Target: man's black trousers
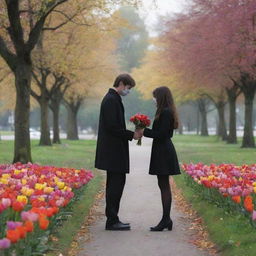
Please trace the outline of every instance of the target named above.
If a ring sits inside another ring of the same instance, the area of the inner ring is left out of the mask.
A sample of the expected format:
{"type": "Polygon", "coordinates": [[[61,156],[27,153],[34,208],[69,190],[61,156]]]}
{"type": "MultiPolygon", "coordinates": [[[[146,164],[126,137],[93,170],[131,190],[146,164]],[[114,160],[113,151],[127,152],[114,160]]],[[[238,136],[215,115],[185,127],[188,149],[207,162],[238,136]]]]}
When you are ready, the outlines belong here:
{"type": "Polygon", "coordinates": [[[119,210],[120,202],[125,184],[126,178],[126,174],[124,173],[118,173],[107,171],[106,192],[106,209],[105,213],[107,218],[107,225],[111,225],[117,223],[119,220],[118,214],[119,210]]]}

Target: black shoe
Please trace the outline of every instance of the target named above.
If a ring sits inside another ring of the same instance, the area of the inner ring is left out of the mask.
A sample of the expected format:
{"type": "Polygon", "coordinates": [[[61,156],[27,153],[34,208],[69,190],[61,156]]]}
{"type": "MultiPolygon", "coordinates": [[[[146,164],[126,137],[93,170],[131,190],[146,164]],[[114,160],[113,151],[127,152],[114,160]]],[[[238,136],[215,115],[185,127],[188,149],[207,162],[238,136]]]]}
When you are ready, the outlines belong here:
{"type": "Polygon", "coordinates": [[[124,223],[120,221],[118,222],[121,223],[121,224],[130,226],[130,223],[124,223]]]}
{"type": "Polygon", "coordinates": [[[131,229],[130,225],[126,225],[120,222],[117,222],[117,223],[110,225],[107,224],[105,228],[105,230],[120,231],[130,230],[131,229]]]}
{"type": "MultiPolygon", "coordinates": [[[[113,224],[119,223],[126,226],[130,226],[130,223],[124,223],[119,220],[115,223],[113,224]]],[[[111,226],[112,226],[112,223],[107,221],[106,222],[106,226],[105,224],[106,227],[111,226]],[[110,223],[111,223],[111,224],[110,225],[110,223]]]]}
{"type": "Polygon", "coordinates": [[[164,229],[168,229],[170,231],[172,230],[173,224],[172,220],[167,221],[169,222],[160,221],[160,222],[157,226],[153,227],[150,228],[150,231],[163,231],[164,229]]]}

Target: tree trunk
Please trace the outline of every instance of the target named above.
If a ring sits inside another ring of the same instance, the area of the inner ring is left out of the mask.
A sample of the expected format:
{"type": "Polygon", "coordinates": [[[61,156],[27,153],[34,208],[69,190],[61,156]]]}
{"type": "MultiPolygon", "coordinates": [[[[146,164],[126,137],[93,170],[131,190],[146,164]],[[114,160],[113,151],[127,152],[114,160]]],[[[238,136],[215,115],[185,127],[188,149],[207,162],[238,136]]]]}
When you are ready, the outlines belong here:
{"type": "Polygon", "coordinates": [[[207,119],[207,115],[206,104],[204,99],[199,99],[198,102],[199,110],[201,117],[201,136],[209,136],[208,129],[207,119]]]}
{"type": "Polygon", "coordinates": [[[183,135],[183,127],[182,123],[180,123],[178,129],[180,135],[183,135]]]}
{"type": "Polygon", "coordinates": [[[255,146],[255,141],[253,131],[253,120],[252,122],[253,116],[253,104],[255,92],[255,88],[254,91],[252,88],[251,93],[245,92],[243,91],[245,99],[245,117],[244,134],[242,143],[242,147],[245,148],[254,148],[255,146]]]}
{"type": "Polygon", "coordinates": [[[18,63],[15,72],[16,99],[15,114],[15,138],[14,157],[13,162],[19,162],[23,163],[32,162],[31,153],[30,137],[29,128],[30,101],[31,72],[32,67],[31,64],[26,63],[23,61],[20,63],[18,63]]]}
{"type": "Polygon", "coordinates": [[[60,136],[59,125],[59,117],[60,105],[60,101],[56,100],[51,100],[51,109],[53,113],[53,143],[56,144],[61,144],[60,136]]]}
{"type": "MultiPolygon", "coordinates": [[[[68,81],[61,75],[61,76],[56,75],[58,74],[53,73],[53,74],[55,78],[55,84],[52,89],[51,92],[51,98],[50,103],[49,105],[53,113],[53,143],[57,144],[61,144],[60,135],[59,122],[59,118],[60,106],[63,99],[63,96],[70,85],[68,84],[70,83],[64,83],[68,81]]],[[[67,105],[66,108],[68,107],[67,105]]]]}
{"type": "Polygon", "coordinates": [[[44,95],[40,96],[42,97],[40,101],[41,117],[41,133],[39,145],[42,146],[51,146],[50,132],[48,120],[48,115],[49,111],[48,107],[49,101],[44,95]]]}
{"type": "Polygon", "coordinates": [[[50,132],[48,119],[49,111],[49,102],[50,98],[49,97],[49,93],[47,89],[47,78],[49,74],[49,72],[44,72],[43,68],[40,71],[40,79],[39,76],[34,72],[32,72],[33,77],[36,82],[36,83],[40,90],[40,95],[33,91],[33,89],[31,90],[31,94],[38,102],[40,106],[41,116],[40,130],[41,132],[39,145],[42,146],[51,146],[50,132]]]}
{"type": "Polygon", "coordinates": [[[74,108],[73,106],[67,105],[66,104],[68,114],[67,127],[67,139],[70,140],[79,140],[78,134],[77,117],[78,109],[74,108]]]}
{"type": "Polygon", "coordinates": [[[199,135],[200,131],[200,111],[197,111],[197,121],[196,134],[199,135]]]}
{"type": "Polygon", "coordinates": [[[223,101],[218,101],[216,105],[218,113],[219,120],[218,125],[218,134],[222,139],[223,141],[227,140],[227,132],[225,120],[225,102],[223,101]]]}
{"type": "Polygon", "coordinates": [[[244,133],[242,143],[242,147],[245,148],[254,148],[255,146],[255,141],[253,131],[253,103],[256,90],[256,81],[247,74],[242,74],[241,79],[242,84],[241,89],[242,93],[244,94],[245,102],[245,116],[244,133]]]}
{"type": "Polygon", "coordinates": [[[236,119],[236,101],[238,94],[237,95],[238,89],[238,87],[237,86],[233,86],[231,89],[227,88],[226,91],[228,96],[229,108],[229,134],[227,139],[227,143],[232,144],[236,144],[237,142],[237,138],[236,119]]]}
{"type": "Polygon", "coordinates": [[[207,117],[207,113],[208,112],[205,111],[201,112],[202,119],[201,122],[201,136],[209,136],[208,130],[207,117]]]}

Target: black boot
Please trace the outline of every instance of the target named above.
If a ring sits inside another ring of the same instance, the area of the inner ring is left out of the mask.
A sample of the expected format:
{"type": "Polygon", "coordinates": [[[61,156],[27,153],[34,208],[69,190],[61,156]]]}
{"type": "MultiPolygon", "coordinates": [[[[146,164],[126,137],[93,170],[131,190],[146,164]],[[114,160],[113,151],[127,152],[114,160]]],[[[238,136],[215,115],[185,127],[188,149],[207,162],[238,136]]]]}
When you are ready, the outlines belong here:
{"type": "Polygon", "coordinates": [[[168,229],[170,231],[172,230],[173,224],[172,220],[170,219],[167,221],[165,221],[161,220],[157,226],[153,227],[150,228],[150,231],[163,231],[164,229],[168,229]]]}

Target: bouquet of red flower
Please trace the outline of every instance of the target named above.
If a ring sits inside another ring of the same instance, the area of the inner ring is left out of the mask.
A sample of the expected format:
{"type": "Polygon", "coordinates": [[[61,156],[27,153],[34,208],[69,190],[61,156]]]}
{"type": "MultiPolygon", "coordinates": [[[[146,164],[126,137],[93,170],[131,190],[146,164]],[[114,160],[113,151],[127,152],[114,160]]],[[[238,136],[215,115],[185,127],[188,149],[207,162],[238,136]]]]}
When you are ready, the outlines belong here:
{"type": "MultiPolygon", "coordinates": [[[[132,122],[135,126],[136,129],[143,129],[149,126],[150,126],[151,121],[150,120],[148,116],[138,113],[137,114],[133,116],[130,118],[130,122],[132,122]]],[[[139,139],[137,143],[137,145],[141,145],[141,139],[139,139]]]]}

